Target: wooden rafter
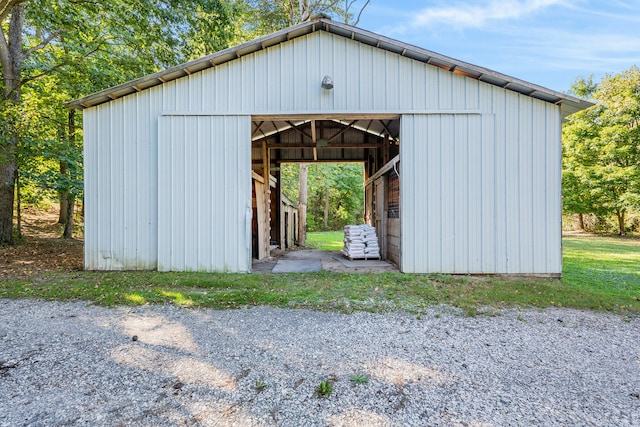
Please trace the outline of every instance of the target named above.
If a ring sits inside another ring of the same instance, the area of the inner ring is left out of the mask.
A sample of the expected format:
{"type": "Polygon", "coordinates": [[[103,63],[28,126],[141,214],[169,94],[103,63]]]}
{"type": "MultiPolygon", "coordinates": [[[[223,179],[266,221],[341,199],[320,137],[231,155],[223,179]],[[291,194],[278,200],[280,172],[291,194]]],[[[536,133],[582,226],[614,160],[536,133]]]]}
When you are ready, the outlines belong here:
{"type": "MultiPolygon", "coordinates": [[[[261,122],[257,123],[255,128],[252,132],[252,137],[255,136],[260,129],[264,123],[264,121],[259,121],[261,122]]],[[[251,122],[254,123],[256,122],[251,122]]]]}
{"type": "MultiPolygon", "coordinates": [[[[356,124],[358,120],[354,120],[350,123],[343,129],[328,139],[328,142],[330,142],[347,132],[350,129],[356,124]]],[[[344,126],[346,126],[341,123],[340,124],[344,126]]]]}
{"type": "MultiPolygon", "coordinates": [[[[304,123],[298,126],[289,120],[288,120],[286,121],[285,121],[291,128],[292,129],[296,131],[305,137],[313,141],[313,137],[305,132],[301,129],[300,130],[300,126],[302,126],[307,123],[304,123]]],[[[275,128],[275,123],[274,126],[275,128]]]]}

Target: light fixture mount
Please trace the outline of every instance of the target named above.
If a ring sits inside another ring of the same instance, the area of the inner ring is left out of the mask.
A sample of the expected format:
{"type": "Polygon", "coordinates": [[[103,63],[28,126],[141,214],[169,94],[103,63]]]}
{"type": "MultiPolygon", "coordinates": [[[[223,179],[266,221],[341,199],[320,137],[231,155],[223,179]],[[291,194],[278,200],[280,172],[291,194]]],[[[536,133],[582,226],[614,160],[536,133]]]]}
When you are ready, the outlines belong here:
{"type": "Polygon", "coordinates": [[[334,85],[333,79],[330,77],[331,76],[325,75],[323,79],[321,84],[322,88],[329,90],[333,89],[334,85]]]}

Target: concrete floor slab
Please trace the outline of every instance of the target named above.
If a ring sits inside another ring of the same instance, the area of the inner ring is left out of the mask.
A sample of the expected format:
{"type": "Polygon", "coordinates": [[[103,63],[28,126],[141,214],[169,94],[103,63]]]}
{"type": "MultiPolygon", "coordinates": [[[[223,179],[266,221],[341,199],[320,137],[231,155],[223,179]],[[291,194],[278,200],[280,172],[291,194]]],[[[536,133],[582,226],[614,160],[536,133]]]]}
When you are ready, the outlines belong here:
{"type": "Polygon", "coordinates": [[[299,259],[295,260],[285,259],[281,259],[277,261],[277,262],[272,271],[272,273],[300,273],[317,272],[322,270],[322,264],[320,259],[299,259]]]}
{"type": "Polygon", "coordinates": [[[361,267],[359,268],[388,267],[392,267],[392,264],[386,261],[380,260],[350,260],[346,258],[342,254],[332,257],[341,263],[345,266],[351,268],[356,268],[361,267]]]}
{"type": "Polygon", "coordinates": [[[343,256],[340,251],[323,251],[312,249],[307,250],[297,250],[282,252],[278,252],[272,251],[272,257],[260,261],[254,260],[252,271],[257,274],[272,273],[300,273],[321,271],[322,270],[334,272],[365,273],[380,273],[392,271],[399,271],[397,266],[387,261],[377,260],[358,260],[350,261],[343,256]]]}

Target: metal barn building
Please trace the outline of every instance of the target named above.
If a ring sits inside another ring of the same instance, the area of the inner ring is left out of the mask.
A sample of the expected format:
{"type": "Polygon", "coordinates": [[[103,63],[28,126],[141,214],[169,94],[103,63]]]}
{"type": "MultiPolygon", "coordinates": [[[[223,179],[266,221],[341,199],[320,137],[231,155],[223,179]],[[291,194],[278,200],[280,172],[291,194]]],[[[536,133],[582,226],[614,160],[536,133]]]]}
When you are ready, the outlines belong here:
{"type": "Polygon", "coordinates": [[[163,271],[251,272],[252,259],[267,256],[270,242],[284,241],[287,226],[280,223],[278,171],[281,162],[362,162],[366,178],[366,221],[378,227],[382,256],[397,263],[403,273],[561,274],[561,122],[565,116],[590,106],[588,102],[470,64],[327,19],[307,22],[224,51],[76,100],[69,105],[84,110],[85,188],[85,268],[90,270],[157,269],[163,271]]]}

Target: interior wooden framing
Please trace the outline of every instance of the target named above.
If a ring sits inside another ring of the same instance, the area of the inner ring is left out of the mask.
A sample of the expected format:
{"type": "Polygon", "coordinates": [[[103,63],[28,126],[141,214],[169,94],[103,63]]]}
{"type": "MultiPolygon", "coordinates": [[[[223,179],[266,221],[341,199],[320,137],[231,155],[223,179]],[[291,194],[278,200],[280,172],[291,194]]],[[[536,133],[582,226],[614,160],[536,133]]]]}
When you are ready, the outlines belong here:
{"type": "Polygon", "coordinates": [[[399,115],[383,115],[379,114],[351,116],[326,114],[327,115],[252,116],[252,155],[253,211],[252,244],[254,258],[261,259],[268,257],[272,248],[279,247],[285,250],[297,244],[297,207],[282,195],[280,184],[280,165],[284,163],[345,162],[362,163],[364,168],[365,205],[363,222],[376,227],[382,258],[400,264],[399,180],[400,120],[399,115]]]}

